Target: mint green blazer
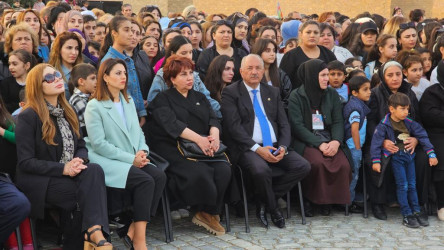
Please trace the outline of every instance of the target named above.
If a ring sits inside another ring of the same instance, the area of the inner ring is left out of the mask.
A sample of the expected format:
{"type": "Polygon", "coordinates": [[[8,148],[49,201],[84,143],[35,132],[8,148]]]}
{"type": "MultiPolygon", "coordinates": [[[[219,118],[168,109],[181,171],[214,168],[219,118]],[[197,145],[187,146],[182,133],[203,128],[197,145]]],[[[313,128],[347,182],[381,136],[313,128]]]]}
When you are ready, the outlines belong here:
{"type": "Polygon", "coordinates": [[[129,170],[134,160],[136,152],[140,150],[149,150],[143,132],[139,125],[138,117],[133,99],[130,96],[128,104],[121,93],[119,98],[123,104],[123,108],[126,121],[126,126],[115,105],[111,100],[103,101],[99,101],[95,99],[90,100],[87,105],[84,116],[88,137],[84,137],[88,150],[88,154],[90,162],[99,164],[104,169],[106,186],[117,188],[125,188],[129,170]]]}

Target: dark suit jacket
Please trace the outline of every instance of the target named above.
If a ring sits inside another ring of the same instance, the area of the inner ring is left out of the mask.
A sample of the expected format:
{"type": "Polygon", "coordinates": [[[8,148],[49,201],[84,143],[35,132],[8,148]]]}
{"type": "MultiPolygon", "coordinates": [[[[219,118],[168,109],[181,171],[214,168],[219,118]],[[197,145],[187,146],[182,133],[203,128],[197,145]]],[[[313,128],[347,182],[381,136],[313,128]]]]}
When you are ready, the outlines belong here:
{"type": "MultiPolygon", "coordinates": [[[[256,142],[252,139],[254,127],[255,114],[251,99],[246,87],[242,81],[238,81],[226,87],[222,93],[222,99],[221,110],[223,118],[223,123],[224,139],[229,149],[230,157],[233,162],[237,161],[241,153],[248,151],[256,142]]],[[[291,132],[289,124],[280,96],[279,89],[268,85],[264,83],[260,83],[260,93],[266,115],[272,126],[276,136],[278,145],[289,146],[291,141],[291,132]]]]}
{"type": "MultiPolygon", "coordinates": [[[[62,138],[57,123],[56,118],[51,116],[57,129],[54,141],[57,145],[48,145],[42,138],[42,122],[36,112],[31,108],[27,108],[18,116],[18,120],[16,128],[16,140],[18,161],[17,174],[17,184],[27,197],[31,203],[31,217],[43,218],[46,196],[46,192],[49,181],[51,177],[63,177],[64,164],[59,162],[63,151],[62,138]]],[[[74,139],[74,146],[75,150],[74,157],[84,158],[88,158],[88,155],[83,138],[78,138],[71,128],[74,139]]]]}

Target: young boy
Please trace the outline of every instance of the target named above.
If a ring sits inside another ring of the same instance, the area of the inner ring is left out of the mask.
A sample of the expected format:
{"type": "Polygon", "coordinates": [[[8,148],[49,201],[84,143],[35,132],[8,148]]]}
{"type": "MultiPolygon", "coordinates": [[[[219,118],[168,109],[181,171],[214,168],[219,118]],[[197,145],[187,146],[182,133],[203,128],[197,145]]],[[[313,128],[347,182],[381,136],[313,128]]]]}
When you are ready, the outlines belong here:
{"type": "Polygon", "coordinates": [[[87,136],[84,118],[84,114],[86,107],[88,101],[91,94],[95,91],[97,82],[96,69],[91,64],[82,63],[77,65],[72,69],[71,73],[71,77],[69,83],[70,86],[75,86],[73,94],[69,100],[69,102],[74,109],[77,113],[81,130],[82,130],[83,136],[87,136]]]}
{"type": "Polygon", "coordinates": [[[365,77],[361,76],[356,76],[351,79],[349,83],[349,88],[352,95],[348,103],[344,106],[343,113],[345,121],[345,137],[346,143],[351,152],[353,163],[352,180],[350,185],[351,200],[352,204],[349,210],[354,213],[362,213],[362,208],[355,203],[359,200],[355,198],[355,189],[359,176],[359,171],[362,159],[362,152],[361,148],[365,141],[367,120],[366,116],[370,113],[370,109],[365,102],[369,101],[371,93],[370,84],[369,80],[365,77]]]}
{"type": "Polygon", "coordinates": [[[426,215],[421,214],[416,188],[415,163],[415,153],[409,151],[404,148],[404,143],[407,138],[412,137],[416,138],[428,154],[430,166],[435,166],[438,162],[431,143],[426,132],[422,126],[408,117],[410,101],[407,95],[398,92],[390,96],[388,101],[389,111],[390,111],[376,128],[372,139],[371,148],[372,170],[380,173],[386,169],[381,169],[381,157],[387,157],[391,156],[391,164],[396,183],[397,195],[403,217],[403,225],[412,228],[416,228],[429,225],[426,215]],[[387,139],[394,142],[399,149],[396,153],[392,154],[383,148],[383,142],[387,139]]]}
{"type": "Polygon", "coordinates": [[[345,65],[341,62],[337,60],[334,60],[327,64],[327,67],[329,71],[329,85],[337,91],[340,97],[341,101],[342,104],[347,103],[348,99],[348,87],[345,83],[344,85],[345,75],[345,65]]]}

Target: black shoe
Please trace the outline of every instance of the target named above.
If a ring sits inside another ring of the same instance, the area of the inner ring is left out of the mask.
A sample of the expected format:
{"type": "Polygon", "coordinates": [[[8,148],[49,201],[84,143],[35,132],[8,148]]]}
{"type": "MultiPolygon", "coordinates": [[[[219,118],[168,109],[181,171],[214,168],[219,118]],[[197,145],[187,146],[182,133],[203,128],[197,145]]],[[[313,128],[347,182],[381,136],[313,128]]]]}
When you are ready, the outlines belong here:
{"type": "Polygon", "coordinates": [[[265,205],[261,204],[262,205],[257,206],[256,215],[259,220],[261,223],[261,224],[267,228],[268,228],[268,222],[266,212],[265,205]]]}
{"type": "Polygon", "coordinates": [[[363,213],[364,209],[363,211],[363,207],[360,206],[354,202],[353,202],[351,206],[349,207],[349,211],[352,213],[363,213]]]}
{"type": "Polygon", "coordinates": [[[419,224],[424,227],[429,226],[428,217],[428,216],[425,212],[421,211],[421,212],[414,213],[414,215],[416,218],[419,224]]]}
{"type": "Polygon", "coordinates": [[[420,226],[420,225],[415,215],[407,215],[409,216],[404,216],[403,219],[403,225],[404,225],[410,228],[419,228],[420,226]]]}
{"type": "Polygon", "coordinates": [[[308,217],[312,217],[314,216],[313,209],[311,204],[312,203],[308,201],[304,201],[304,208],[305,216],[308,217]]]}
{"type": "Polygon", "coordinates": [[[331,206],[329,205],[320,205],[320,214],[324,216],[329,216],[331,213],[331,206]]]}
{"type": "Polygon", "coordinates": [[[381,204],[372,204],[372,210],[374,217],[380,220],[387,220],[387,216],[385,212],[384,206],[381,204]]]}
{"type": "Polygon", "coordinates": [[[285,220],[282,214],[282,213],[279,208],[274,209],[276,210],[270,211],[271,219],[274,225],[278,227],[279,228],[284,228],[285,226],[285,220]]]}
{"type": "Polygon", "coordinates": [[[125,235],[125,236],[121,238],[124,244],[128,249],[133,250],[134,250],[133,243],[131,239],[128,235],[125,235]]]}

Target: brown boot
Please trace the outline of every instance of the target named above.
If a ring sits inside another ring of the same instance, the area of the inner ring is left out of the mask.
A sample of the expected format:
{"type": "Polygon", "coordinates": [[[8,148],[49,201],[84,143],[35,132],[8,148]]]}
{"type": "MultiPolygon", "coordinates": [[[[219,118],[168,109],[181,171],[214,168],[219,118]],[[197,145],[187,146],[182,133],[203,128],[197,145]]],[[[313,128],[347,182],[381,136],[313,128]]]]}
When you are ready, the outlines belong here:
{"type": "Polygon", "coordinates": [[[218,215],[213,215],[214,218],[219,222],[220,222],[220,216],[218,215]]]}
{"type": "Polygon", "coordinates": [[[206,229],[211,233],[216,235],[217,236],[223,235],[225,234],[225,230],[215,218],[211,215],[207,213],[203,212],[197,212],[193,218],[192,221],[196,225],[204,227],[206,229]]]}

